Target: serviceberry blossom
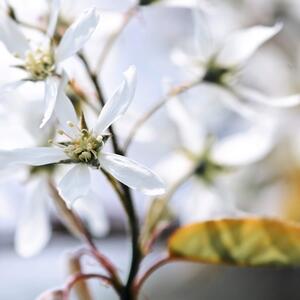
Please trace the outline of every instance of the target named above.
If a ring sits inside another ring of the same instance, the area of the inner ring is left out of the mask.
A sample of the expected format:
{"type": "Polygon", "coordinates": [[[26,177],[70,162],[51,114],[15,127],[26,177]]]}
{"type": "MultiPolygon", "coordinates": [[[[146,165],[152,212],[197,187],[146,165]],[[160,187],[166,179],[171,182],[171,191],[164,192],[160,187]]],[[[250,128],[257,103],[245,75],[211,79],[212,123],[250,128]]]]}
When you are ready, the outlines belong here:
{"type": "Polygon", "coordinates": [[[58,97],[56,109],[56,114],[60,123],[62,128],[58,132],[62,137],[64,141],[50,141],[52,145],[49,147],[37,147],[24,149],[4,150],[0,152],[0,164],[1,168],[21,164],[39,166],[53,164],[66,163],[74,165],[61,180],[58,185],[58,191],[65,201],[70,207],[77,199],[86,197],[90,191],[91,176],[89,168],[102,169],[122,183],[134,189],[136,189],[148,195],[159,195],[164,193],[164,185],[160,179],[151,171],[147,168],[130,159],[123,156],[103,151],[106,142],[109,137],[105,132],[111,124],[121,117],[127,110],[133,98],[136,84],[136,72],[134,67],[130,67],[124,74],[124,81],[104,107],[100,113],[96,122],[92,128],[88,128],[79,123],[74,108],[64,92],[68,80],[65,72],[62,76],[58,90],[58,97]]]}
{"type": "Polygon", "coordinates": [[[167,158],[162,160],[158,165],[157,171],[170,186],[177,183],[185,174],[191,174],[189,181],[189,192],[185,197],[184,203],[179,210],[179,216],[183,223],[193,222],[215,218],[241,216],[244,212],[239,211],[235,206],[221,180],[223,175],[226,176],[234,171],[258,162],[267,156],[273,148],[274,142],[273,131],[274,133],[275,124],[264,127],[253,126],[246,130],[216,139],[208,134],[195,118],[189,114],[178,99],[174,98],[168,103],[167,107],[169,115],[177,130],[179,141],[175,140],[177,145],[172,154],[169,154],[167,158]]]}
{"type": "Polygon", "coordinates": [[[91,36],[95,30],[99,22],[99,16],[98,12],[95,8],[91,8],[84,11],[65,32],[57,46],[53,38],[59,13],[60,1],[53,0],[49,23],[47,33],[43,38],[39,44],[35,45],[25,37],[17,23],[5,13],[1,12],[0,17],[0,39],[10,53],[17,58],[18,62],[13,66],[24,71],[24,75],[20,80],[6,84],[1,89],[2,92],[8,92],[18,87],[28,81],[45,83],[45,92],[44,96],[45,108],[44,116],[41,124],[41,128],[49,121],[53,114],[56,105],[58,94],[58,88],[62,72],[61,63],[75,54],[81,49],[91,36]]]}
{"type": "Polygon", "coordinates": [[[203,84],[209,85],[214,91],[218,93],[220,99],[227,107],[248,118],[252,117],[252,113],[244,103],[248,101],[273,107],[292,107],[300,104],[300,95],[296,94],[281,98],[274,98],[263,94],[262,92],[249,87],[242,84],[239,79],[239,75],[249,60],[262,45],[279,33],[283,25],[279,23],[271,27],[265,26],[256,26],[237,31],[230,34],[222,40],[213,35],[213,29],[209,27],[208,16],[205,12],[199,10],[194,12],[194,22],[195,26],[193,42],[189,49],[176,49],[172,52],[171,57],[175,64],[184,68],[194,78],[203,84]]]}

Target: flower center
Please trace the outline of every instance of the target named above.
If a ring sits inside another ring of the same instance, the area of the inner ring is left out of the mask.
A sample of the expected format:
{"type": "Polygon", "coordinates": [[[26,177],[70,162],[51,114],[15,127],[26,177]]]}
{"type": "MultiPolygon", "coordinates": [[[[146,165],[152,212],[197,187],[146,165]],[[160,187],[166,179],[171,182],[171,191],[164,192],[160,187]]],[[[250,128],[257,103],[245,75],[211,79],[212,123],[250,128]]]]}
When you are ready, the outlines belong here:
{"type": "Polygon", "coordinates": [[[29,51],[26,55],[24,68],[31,74],[33,80],[38,81],[45,80],[48,76],[53,75],[53,74],[55,70],[55,66],[54,57],[52,51],[39,48],[35,49],[37,50],[31,51],[29,51]]]}
{"type": "Polygon", "coordinates": [[[212,65],[210,66],[209,66],[203,78],[203,81],[211,83],[220,84],[222,85],[226,80],[226,76],[230,75],[231,71],[230,69],[222,67],[212,65]]]}
{"type": "Polygon", "coordinates": [[[73,160],[90,164],[93,164],[94,162],[98,162],[98,155],[100,151],[104,145],[104,141],[102,136],[95,137],[93,134],[86,129],[81,129],[80,132],[79,137],[70,141],[66,143],[61,144],[64,145],[64,152],[73,160]]]}

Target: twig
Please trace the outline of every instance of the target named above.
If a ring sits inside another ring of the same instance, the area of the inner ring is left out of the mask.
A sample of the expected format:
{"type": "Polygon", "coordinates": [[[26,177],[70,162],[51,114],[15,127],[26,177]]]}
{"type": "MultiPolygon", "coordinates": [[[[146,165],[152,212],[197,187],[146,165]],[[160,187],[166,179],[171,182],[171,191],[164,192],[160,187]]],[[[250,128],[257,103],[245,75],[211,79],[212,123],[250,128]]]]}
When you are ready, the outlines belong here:
{"type": "Polygon", "coordinates": [[[164,97],[153,106],[150,110],[145,113],[145,115],[136,122],[129,133],[128,137],[125,141],[123,148],[124,153],[126,153],[135,136],[141,127],[160,109],[169,101],[174,97],[182,94],[201,83],[197,80],[171,89],[165,97],[164,97]]]}
{"type": "Polygon", "coordinates": [[[68,209],[63,199],[61,198],[54,185],[50,180],[49,185],[52,192],[54,196],[55,203],[64,217],[64,221],[66,218],[68,223],[67,223],[73,232],[89,245],[90,250],[93,255],[97,260],[110,275],[116,288],[116,289],[120,289],[121,285],[121,281],[118,275],[117,271],[112,262],[108,258],[101,254],[94,243],[92,238],[90,234],[83,224],[80,219],[72,210],[68,209]]]}
{"type": "Polygon", "coordinates": [[[173,261],[173,258],[170,257],[169,254],[167,254],[162,258],[160,259],[147,270],[146,271],[135,283],[134,287],[134,291],[136,295],[138,295],[144,283],[151,275],[152,274],[161,267],[173,261]]]}
{"type": "Polygon", "coordinates": [[[73,275],[67,284],[63,291],[63,300],[68,300],[71,291],[74,286],[84,280],[94,279],[98,279],[102,281],[104,284],[113,285],[113,282],[111,278],[100,274],[90,273],[92,274],[85,274],[80,273],[73,275]]]}
{"type": "Polygon", "coordinates": [[[123,32],[132,19],[136,14],[139,8],[139,5],[135,5],[129,9],[124,15],[124,17],[123,21],[117,31],[112,34],[106,43],[99,59],[96,69],[98,74],[102,71],[103,66],[107,59],[107,58],[111,51],[115,43],[119,37],[123,32]]]}

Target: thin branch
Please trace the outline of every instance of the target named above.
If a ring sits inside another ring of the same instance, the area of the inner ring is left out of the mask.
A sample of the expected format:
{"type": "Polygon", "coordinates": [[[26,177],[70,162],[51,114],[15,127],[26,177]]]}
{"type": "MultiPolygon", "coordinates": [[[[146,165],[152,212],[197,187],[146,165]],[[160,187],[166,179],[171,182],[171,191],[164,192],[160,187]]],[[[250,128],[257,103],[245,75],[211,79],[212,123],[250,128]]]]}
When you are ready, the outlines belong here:
{"type": "Polygon", "coordinates": [[[67,207],[64,201],[59,194],[53,183],[49,180],[49,185],[54,197],[55,203],[59,210],[63,215],[63,220],[67,221],[67,225],[69,229],[73,232],[80,238],[88,244],[90,248],[90,250],[93,255],[97,260],[110,275],[117,290],[121,287],[121,281],[118,275],[117,270],[109,259],[102,254],[100,252],[97,248],[90,234],[83,224],[80,218],[71,210],[67,207]]]}
{"type": "Polygon", "coordinates": [[[113,47],[118,39],[132,19],[136,14],[138,12],[139,6],[135,5],[129,9],[124,15],[124,18],[119,28],[110,37],[106,43],[100,57],[96,67],[97,73],[98,75],[102,70],[103,66],[107,59],[113,47]]]}
{"type": "Polygon", "coordinates": [[[68,282],[65,287],[63,293],[64,296],[63,297],[64,300],[68,300],[72,289],[73,287],[82,281],[85,281],[91,279],[98,279],[106,285],[112,285],[113,287],[113,280],[109,277],[99,274],[94,273],[86,274],[78,273],[74,275],[73,275],[68,282]]]}
{"type": "Polygon", "coordinates": [[[123,148],[124,153],[126,153],[135,136],[142,126],[158,111],[169,101],[174,97],[182,94],[196,86],[201,82],[198,79],[197,81],[193,81],[189,83],[173,88],[169,91],[165,97],[164,97],[153,106],[150,110],[145,113],[145,115],[136,122],[129,133],[128,137],[125,141],[123,148]]]}
{"type": "Polygon", "coordinates": [[[174,259],[169,256],[169,253],[162,258],[160,259],[147,270],[145,272],[135,283],[134,287],[134,291],[136,295],[138,295],[143,285],[148,278],[157,270],[163,266],[167,264],[172,262],[174,259]]]}

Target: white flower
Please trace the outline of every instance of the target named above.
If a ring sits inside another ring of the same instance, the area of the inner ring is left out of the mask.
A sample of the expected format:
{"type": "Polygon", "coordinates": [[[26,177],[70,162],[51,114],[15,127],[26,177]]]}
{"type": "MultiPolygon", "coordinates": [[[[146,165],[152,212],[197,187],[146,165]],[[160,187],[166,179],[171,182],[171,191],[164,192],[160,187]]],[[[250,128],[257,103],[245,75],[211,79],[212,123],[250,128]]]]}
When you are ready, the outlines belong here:
{"type": "Polygon", "coordinates": [[[245,131],[230,135],[212,142],[204,129],[199,126],[199,121],[197,121],[188,113],[177,99],[173,99],[167,105],[169,116],[176,126],[177,131],[179,135],[179,141],[177,149],[158,165],[157,171],[168,184],[172,185],[177,183],[186,174],[192,174],[188,187],[189,191],[183,190],[185,200],[179,209],[179,216],[184,223],[191,222],[213,218],[230,217],[239,216],[243,213],[236,208],[233,203],[228,191],[223,186],[219,179],[228,172],[243,167],[248,166],[263,159],[271,150],[274,144],[273,131],[273,127],[267,128],[253,127],[245,131]]]}
{"type": "Polygon", "coordinates": [[[25,71],[24,79],[7,84],[1,87],[2,92],[7,92],[13,90],[27,81],[40,81],[45,82],[45,92],[44,101],[46,106],[44,116],[41,125],[42,128],[50,119],[53,114],[56,105],[61,72],[60,65],[63,61],[77,53],[84,45],[90,37],[96,28],[99,22],[99,14],[95,8],[85,10],[71,26],[65,32],[58,46],[54,46],[52,38],[55,31],[58,16],[59,4],[59,0],[53,0],[47,35],[41,45],[37,47],[32,47],[20,30],[18,24],[3,12],[0,16],[0,39],[4,44],[9,52],[18,58],[20,62],[15,66],[25,71]]]}
{"type": "MultiPolygon", "coordinates": [[[[18,183],[22,188],[22,193],[23,197],[18,197],[11,187],[8,191],[8,199],[5,199],[8,207],[11,207],[12,211],[16,211],[16,206],[11,204],[17,202],[19,206],[17,207],[18,221],[15,234],[15,248],[17,253],[23,257],[30,257],[39,253],[47,244],[51,236],[51,218],[50,209],[56,201],[53,197],[53,194],[49,188],[49,180],[59,177],[60,169],[54,166],[47,166],[36,167],[26,166],[21,166],[5,170],[5,174],[2,174],[2,180],[10,178],[18,183]]],[[[19,144],[38,145],[44,145],[53,134],[52,130],[50,126],[42,130],[38,128],[39,118],[42,108],[39,102],[31,101],[29,107],[27,103],[17,101],[12,104],[18,103],[18,109],[16,117],[11,124],[6,119],[2,125],[11,129],[9,133],[12,137],[18,136],[19,144]],[[30,111],[33,104],[36,109],[30,111]],[[22,128],[21,133],[19,128],[22,128]]],[[[107,215],[102,204],[101,198],[92,188],[85,197],[78,200],[74,207],[76,213],[86,221],[89,230],[94,237],[103,237],[108,233],[110,226],[107,215]]]]}
{"type": "Polygon", "coordinates": [[[184,51],[176,48],[172,54],[173,61],[178,65],[184,67],[195,77],[199,79],[199,83],[207,84],[214,88],[220,95],[220,101],[223,101],[229,108],[250,119],[253,117],[253,113],[244,103],[244,101],[252,101],[252,103],[261,104],[273,107],[292,107],[300,104],[300,95],[293,95],[281,98],[275,98],[269,97],[257,90],[242,85],[239,81],[238,75],[244,67],[247,62],[262,45],[276,35],[282,28],[282,24],[277,24],[273,27],[261,26],[256,26],[238,31],[231,34],[223,40],[219,41],[218,38],[214,37],[208,23],[207,15],[200,11],[194,12],[195,30],[194,43],[190,51],[184,51]]]}
{"type": "Polygon", "coordinates": [[[26,149],[17,149],[10,151],[0,151],[0,165],[2,168],[21,164],[37,166],[66,162],[76,164],[67,173],[63,178],[58,185],[59,192],[69,206],[76,200],[87,196],[90,191],[90,187],[91,177],[89,168],[103,169],[125,185],[149,195],[158,195],[164,193],[164,186],[160,179],[151,171],[147,168],[130,159],[120,155],[104,152],[103,147],[107,139],[105,131],[109,126],[123,115],[127,110],[134,95],[136,83],[136,72],[134,67],[130,67],[124,74],[125,80],[106,104],[101,111],[93,128],[79,128],[77,118],[71,102],[64,93],[64,88],[67,82],[66,73],[60,83],[56,111],[57,116],[64,129],[58,132],[68,139],[62,142],[52,143],[58,147],[38,147],[26,149]]]}

